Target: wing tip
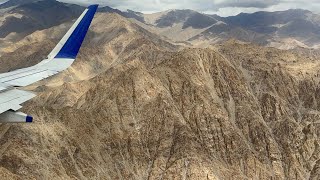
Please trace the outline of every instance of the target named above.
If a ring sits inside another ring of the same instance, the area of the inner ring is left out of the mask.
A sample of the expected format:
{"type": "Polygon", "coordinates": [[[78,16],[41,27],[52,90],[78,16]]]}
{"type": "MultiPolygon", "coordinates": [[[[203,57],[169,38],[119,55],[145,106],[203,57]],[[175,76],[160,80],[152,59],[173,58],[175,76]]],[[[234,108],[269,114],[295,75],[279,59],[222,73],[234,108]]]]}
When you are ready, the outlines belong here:
{"type": "Polygon", "coordinates": [[[87,7],[89,8],[87,9],[92,10],[90,9],[96,10],[98,8],[99,4],[93,4],[87,7]]]}
{"type": "Polygon", "coordinates": [[[52,57],[59,59],[63,58],[66,59],[74,59],[76,58],[78,54],[83,41],[87,33],[91,23],[94,17],[98,7],[98,4],[94,4],[89,6],[86,10],[85,14],[78,19],[79,23],[72,25],[76,27],[74,28],[72,33],[67,36],[63,36],[66,40],[63,44],[59,44],[57,45],[62,45],[59,50],[55,51],[56,47],[53,51],[54,52],[58,52],[52,57]]]}

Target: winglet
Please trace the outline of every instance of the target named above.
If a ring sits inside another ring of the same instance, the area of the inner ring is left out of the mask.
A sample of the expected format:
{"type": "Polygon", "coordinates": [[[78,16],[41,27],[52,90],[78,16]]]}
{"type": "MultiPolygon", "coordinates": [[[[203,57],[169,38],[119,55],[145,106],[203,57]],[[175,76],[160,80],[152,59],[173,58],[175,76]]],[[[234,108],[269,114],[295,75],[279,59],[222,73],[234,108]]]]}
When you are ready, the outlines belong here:
{"type": "Polygon", "coordinates": [[[90,26],[90,25],[97,10],[98,6],[97,3],[96,5],[92,5],[87,8],[81,15],[73,25],[67,33],[61,40],[58,44],[48,56],[48,59],[60,58],[75,59],[78,53],[90,26]]]}

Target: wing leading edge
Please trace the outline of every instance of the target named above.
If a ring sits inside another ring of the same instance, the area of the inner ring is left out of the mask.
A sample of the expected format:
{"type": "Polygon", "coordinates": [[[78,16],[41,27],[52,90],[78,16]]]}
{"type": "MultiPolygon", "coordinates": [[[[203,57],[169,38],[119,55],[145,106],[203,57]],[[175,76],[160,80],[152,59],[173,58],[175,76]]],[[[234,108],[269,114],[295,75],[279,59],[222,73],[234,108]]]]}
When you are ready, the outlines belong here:
{"type": "Polygon", "coordinates": [[[96,12],[99,5],[91,5],[85,10],[77,20],[48,56],[49,57],[38,64],[30,67],[21,69],[6,73],[0,74],[0,123],[17,122],[32,122],[32,117],[17,111],[21,108],[21,104],[35,97],[33,93],[17,89],[15,88],[26,86],[54,75],[70,67],[76,58],[96,12]]]}

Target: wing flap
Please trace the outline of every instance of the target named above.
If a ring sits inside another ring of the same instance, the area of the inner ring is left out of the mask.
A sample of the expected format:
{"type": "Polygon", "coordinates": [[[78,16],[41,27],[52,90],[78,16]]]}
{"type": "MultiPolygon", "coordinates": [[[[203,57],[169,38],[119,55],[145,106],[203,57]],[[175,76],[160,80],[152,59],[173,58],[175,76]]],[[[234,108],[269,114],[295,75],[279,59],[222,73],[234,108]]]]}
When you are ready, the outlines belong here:
{"type": "Polygon", "coordinates": [[[0,114],[9,110],[13,110],[15,111],[21,108],[21,104],[35,97],[35,94],[26,91],[15,89],[11,89],[13,90],[10,90],[0,93],[0,114]]]}
{"type": "Polygon", "coordinates": [[[45,69],[47,70],[38,70],[30,72],[20,74],[15,76],[11,76],[7,78],[0,79],[0,82],[8,84],[14,86],[25,86],[29,85],[33,83],[49,77],[58,73],[59,72],[49,70],[45,69]]]}

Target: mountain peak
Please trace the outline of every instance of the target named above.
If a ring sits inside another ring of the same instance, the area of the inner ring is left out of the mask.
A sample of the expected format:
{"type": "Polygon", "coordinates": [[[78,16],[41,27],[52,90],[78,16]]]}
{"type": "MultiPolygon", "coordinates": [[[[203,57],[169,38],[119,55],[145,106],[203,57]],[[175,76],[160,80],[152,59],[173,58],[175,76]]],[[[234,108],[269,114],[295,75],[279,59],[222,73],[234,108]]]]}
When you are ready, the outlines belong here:
{"type": "Polygon", "coordinates": [[[286,11],[290,12],[294,12],[307,13],[313,13],[311,11],[304,9],[290,9],[286,11]]]}
{"type": "MultiPolygon", "coordinates": [[[[218,21],[214,18],[209,16],[190,9],[185,9],[181,10],[171,10],[161,13],[157,13],[157,17],[155,18],[154,19],[154,24],[158,27],[162,28],[167,27],[171,27],[175,25],[176,24],[183,24],[183,29],[190,27],[197,29],[199,29],[207,27],[217,22],[218,21]]],[[[150,16],[154,16],[156,14],[154,14],[150,16]]]]}
{"type": "Polygon", "coordinates": [[[0,9],[4,9],[13,7],[21,5],[35,2],[39,1],[43,1],[41,0],[10,0],[0,5],[0,9]]]}
{"type": "MultiPolygon", "coordinates": [[[[17,38],[14,39],[20,39],[20,34],[22,38],[23,37],[35,31],[49,28],[74,19],[79,16],[84,9],[83,7],[75,5],[71,6],[67,4],[58,1],[52,0],[38,1],[40,0],[27,0],[28,3],[16,4],[10,7],[6,18],[2,21],[2,25],[0,27],[0,38],[4,38],[13,32],[17,34],[17,38]]],[[[10,3],[18,3],[19,0],[11,0],[10,3]]]]}

